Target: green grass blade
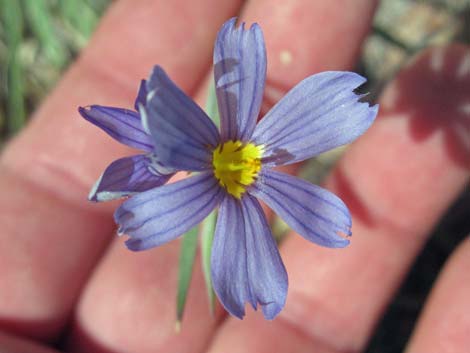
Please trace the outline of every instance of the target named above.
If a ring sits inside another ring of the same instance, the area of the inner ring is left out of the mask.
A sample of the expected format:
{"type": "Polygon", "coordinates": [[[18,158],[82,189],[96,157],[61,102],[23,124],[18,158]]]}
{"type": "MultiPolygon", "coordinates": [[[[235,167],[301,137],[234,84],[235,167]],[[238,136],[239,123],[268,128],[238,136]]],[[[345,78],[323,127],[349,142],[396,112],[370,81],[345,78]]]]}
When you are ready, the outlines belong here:
{"type": "Polygon", "coordinates": [[[211,252],[215,228],[216,223],[217,219],[217,211],[213,210],[209,215],[202,224],[201,231],[201,248],[202,266],[205,282],[211,313],[213,316],[215,309],[215,295],[212,284],[210,261],[211,257],[211,252]]]}
{"type": "MultiPolygon", "coordinates": [[[[217,217],[217,213],[215,210],[202,222],[201,233],[201,245],[202,267],[207,291],[211,314],[214,314],[215,306],[215,296],[212,284],[210,264],[211,253],[212,245],[217,217]]],[[[209,87],[206,103],[206,113],[212,120],[219,128],[220,122],[220,118],[218,109],[217,100],[214,82],[213,81],[209,87]]]]}
{"type": "Polygon", "coordinates": [[[196,226],[183,235],[179,260],[178,288],[177,297],[177,320],[176,327],[178,331],[182,320],[191,278],[197,247],[197,238],[199,227],[196,226]]]}
{"type": "Polygon", "coordinates": [[[4,26],[4,33],[8,51],[6,70],[8,98],[6,103],[7,107],[7,123],[10,133],[14,133],[18,131],[24,126],[26,116],[24,102],[24,74],[19,55],[19,49],[23,34],[23,18],[21,8],[18,1],[0,0],[0,12],[1,20],[4,26]]]}
{"type": "Polygon", "coordinates": [[[20,3],[17,1],[4,0],[0,0],[0,14],[2,23],[4,27],[4,31],[5,39],[10,50],[14,46],[18,46],[22,40],[23,32],[23,18],[20,3]]]}
{"type": "Polygon", "coordinates": [[[88,2],[82,0],[82,1],[59,1],[60,9],[61,13],[64,19],[79,33],[83,41],[90,37],[99,19],[99,15],[92,6],[88,2]]]}
{"type": "Polygon", "coordinates": [[[17,132],[25,125],[26,119],[26,115],[24,101],[24,74],[18,53],[16,50],[9,55],[8,72],[7,76],[8,78],[8,99],[7,103],[8,125],[10,134],[13,134],[17,132]]]}
{"type": "Polygon", "coordinates": [[[58,37],[55,33],[53,25],[53,18],[47,3],[45,0],[23,0],[24,9],[29,21],[28,22],[32,32],[37,37],[39,41],[45,56],[53,64],[59,68],[63,67],[68,60],[68,52],[58,39],[58,37]]]}

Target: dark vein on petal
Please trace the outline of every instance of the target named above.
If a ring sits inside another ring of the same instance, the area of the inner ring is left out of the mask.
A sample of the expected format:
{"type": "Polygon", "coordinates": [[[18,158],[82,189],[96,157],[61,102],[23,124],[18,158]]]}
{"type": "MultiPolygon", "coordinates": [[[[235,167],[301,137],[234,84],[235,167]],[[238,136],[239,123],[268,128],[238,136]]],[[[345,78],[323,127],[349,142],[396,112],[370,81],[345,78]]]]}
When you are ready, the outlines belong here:
{"type": "MultiPolygon", "coordinates": [[[[178,220],[178,222],[174,222],[176,225],[170,228],[163,229],[158,232],[152,234],[144,237],[139,236],[135,236],[129,235],[133,239],[142,239],[143,241],[147,241],[164,233],[169,232],[180,227],[195,217],[195,215],[199,213],[203,213],[202,211],[208,208],[214,208],[212,204],[216,198],[218,198],[223,189],[218,188],[220,189],[215,193],[212,196],[205,204],[204,209],[197,209],[187,217],[182,220],[178,220]]],[[[143,227],[146,223],[155,221],[157,219],[166,216],[182,206],[180,205],[164,213],[154,217],[148,219],[137,228],[143,227]]],[[[206,190],[199,194],[195,197],[187,201],[186,203],[190,203],[196,199],[202,194],[210,191],[218,185],[213,185],[212,187],[206,190]]]]}
{"type": "MultiPolygon", "coordinates": [[[[290,209],[286,207],[276,199],[270,196],[269,193],[266,193],[257,188],[255,189],[259,190],[268,199],[272,202],[277,205],[295,220],[306,230],[319,238],[331,243],[336,241],[331,239],[331,235],[327,236],[322,235],[313,230],[312,228],[298,218],[294,214],[290,209]]],[[[311,214],[318,219],[335,228],[331,231],[339,230],[343,231],[343,227],[319,215],[312,210],[305,207],[299,203],[294,199],[286,194],[277,189],[271,188],[273,193],[273,191],[279,193],[279,194],[292,202],[292,201],[305,211],[311,214]]],[[[344,239],[335,233],[334,233],[335,236],[344,239]]]]}
{"type": "MultiPolygon", "coordinates": [[[[309,188],[303,188],[299,186],[287,179],[282,179],[282,178],[279,173],[277,173],[272,171],[268,173],[270,174],[265,174],[268,178],[276,181],[280,183],[281,184],[286,184],[293,188],[306,193],[310,196],[311,196],[324,202],[341,212],[345,217],[349,219],[350,217],[349,213],[342,207],[341,207],[337,204],[329,200],[324,198],[317,194],[307,189],[309,188]],[[279,178],[276,177],[279,176],[279,178]]],[[[266,183],[269,187],[273,188],[274,187],[266,183]]]]}

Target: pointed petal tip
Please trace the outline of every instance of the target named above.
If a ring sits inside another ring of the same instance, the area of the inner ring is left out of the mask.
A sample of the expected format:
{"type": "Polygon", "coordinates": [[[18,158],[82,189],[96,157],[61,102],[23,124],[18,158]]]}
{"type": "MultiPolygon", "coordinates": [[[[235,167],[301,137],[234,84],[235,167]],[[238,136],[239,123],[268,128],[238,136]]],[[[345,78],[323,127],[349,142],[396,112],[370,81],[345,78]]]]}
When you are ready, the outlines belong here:
{"type": "Polygon", "coordinates": [[[90,193],[87,198],[88,201],[97,203],[98,201],[99,203],[98,197],[97,199],[96,193],[90,194],[92,193],[90,193]]]}
{"type": "Polygon", "coordinates": [[[228,20],[222,25],[222,29],[229,27],[234,27],[236,24],[238,20],[238,17],[233,17],[228,20]]]}
{"type": "Polygon", "coordinates": [[[153,83],[154,83],[155,76],[159,76],[164,75],[165,77],[168,76],[162,66],[158,65],[154,65],[152,69],[148,80],[146,80],[146,84],[147,90],[151,91],[149,88],[151,88],[153,83]]]}
{"type": "Polygon", "coordinates": [[[323,243],[317,245],[319,245],[323,247],[334,248],[344,248],[350,245],[350,239],[349,239],[352,235],[351,227],[350,225],[346,227],[348,228],[341,228],[336,231],[336,234],[330,234],[330,239],[327,240],[323,243]]]}
{"type": "MultiPolygon", "coordinates": [[[[351,226],[351,218],[349,218],[349,223],[343,228],[338,230],[335,237],[331,239],[331,245],[325,245],[331,248],[343,248],[349,246],[350,242],[349,238],[352,236],[351,226]]],[[[349,215],[349,211],[348,209],[348,213],[349,215]]]]}
{"type": "Polygon", "coordinates": [[[330,245],[324,245],[324,246],[332,248],[343,248],[347,247],[350,243],[350,240],[342,237],[338,235],[338,239],[333,240],[330,245]]]}
{"type": "Polygon", "coordinates": [[[345,71],[344,73],[352,78],[354,80],[352,81],[355,85],[354,89],[355,88],[356,89],[363,85],[367,80],[367,78],[361,75],[354,72],[345,71]]]}
{"type": "MultiPolygon", "coordinates": [[[[274,303],[268,303],[266,304],[260,304],[261,310],[265,319],[271,321],[275,319],[279,315],[283,308],[285,304],[281,305],[274,303]]],[[[225,306],[224,305],[225,310],[233,316],[243,321],[246,315],[245,310],[241,311],[238,308],[234,310],[225,306]]],[[[258,306],[250,303],[254,310],[254,311],[258,311],[258,306]]]]}
{"type": "Polygon", "coordinates": [[[372,119],[375,119],[378,113],[379,109],[379,104],[376,104],[372,106],[370,104],[369,106],[370,112],[372,119]]]}
{"type": "Polygon", "coordinates": [[[232,310],[227,307],[224,308],[233,316],[239,319],[239,320],[243,320],[245,316],[245,312],[244,310],[240,312],[239,310],[232,310]]]}
{"type": "Polygon", "coordinates": [[[126,232],[127,230],[128,229],[124,229],[123,223],[131,220],[135,217],[134,213],[131,212],[124,208],[124,207],[126,203],[124,203],[119,207],[118,207],[114,213],[114,219],[115,223],[119,225],[119,229],[123,231],[121,232],[126,232]]]}
{"type": "MultiPolygon", "coordinates": [[[[259,303],[259,307],[261,307],[261,310],[265,319],[270,321],[275,319],[280,313],[284,307],[285,303],[279,304],[281,303],[271,302],[269,303],[259,303]]],[[[246,317],[245,309],[237,308],[230,308],[226,306],[222,303],[226,311],[238,319],[242,320],[246,317]]],[[[258,303],[254,303],[248,302],[252,307],[254,311],[258,311],[258,303]]]]}
{"type": "Polygon", "coordinates": [[[134,109],[137,111],[139,111],[138,107],[140,106],[138,105],[144,105],[146,104],[147,92],[148,94],[147,89],[146,80],[144,79],[143,78],[140,82],[137,95],[135,100],[134,103],[134,109]]]}
{"type": "Polygon", "coordinates": [[[141,239],[132,239],[132,238],[125,241],[125,246],[130,250],[136,252],[146,250],[150,248],[151,247],[147,247],[143,246],[142,241],[141,239]]]}
{"type": "Polygon", "coordinates": [[[256,22],[255,22],[251,24],[250,29],[251,30],[257,30],[262,31],[262,29],[260,25],[256,22]]]}
{"type": "Polygon", "coordinates": [[[88,195],[88,200],[94,202],[98,202],[97,195],[97,191],[102,180],[103,176],[102,174],[100,177],[95,183],[90,191],[88,195]]]}
{"type": "Polygon", "coordinates": [[[272,303],[268,303],[263,305],[262,308],[263,315],[265,319],[270,321],[276,318],[279,314],[283,308],[285,303],[281,305],[273,302],[272,303]]]}
{"type": "Polygon", "coordinates": [[[92,109],[92,106],[90,105],[86,105],[88,106],[79,106],[77,110],[78,110],[79,113],[84,119],[89,120],[88,112],[92,109]]]}
{"type": "Polygon", "coordinates": [[[363,102],[363,104],[367,104],[368,105],[367,110],[368,108],[368,112],[365,121],[364,119],[364,124],[363,131],[359,136],[365,133],[369,128],[375,120],[378,114],[379,108],[379,104],[372,105],[368,102],[363,102]]]}
{"type": "Polygon", "coordinates": [[[143,130],[141,124],[141,120],[138,112],[129,109],[98,105],[89,105],[91,106],[79,107],[78,111],[83,118],[101,129],[113,138],[119,142],[134,148],[146,151],[153,151],[153,144],[149,136],[143,130]]]}
{"type": "Polygon", "coordinates": [[[116,231],[117,235],[120,237],[124,235],[125,233],[123,227],[122,229],[122,225],[121,227],[120,225],[116,231]]]}
{"type": "Polygon", "coordinates": [[[150,77],[149,75],[150,79],[148,81],[147,79],[147,84],[151,81],[151,77],[155,74],[160,73],[158,72],[163,71],[162,67],[159,65],[154,65],[151,70],[150,77]]]}
{"type": "Polygon", "coordinates": [[[79,114],[85,119],[93,123],[95,120],[96,119],[92,116],[93,112],[99,111],[101,107],[102,108],[106,108],[106,107],[94,104],[90,104],[92,105],[80,106],[79,106],[77,110],[78,110],[79,114]]]}
{"type": "Polygon", "coordinates": [[[328,242],[324,242],[320,244],[318,244],[319,246],[324,247],[335,249],[344,248],[350,245],[350,240],[338,235],[336,238],[332,239],[331,238],[328,242]]]}
{"type": "MultiPolygon", "coordinates": [[[[246,31],[246,22],[244,21],[238,22],[239,18],[237,17],[233,17],[228,20],[222,25],[221,30],[223,29],[227,29],[230,27],[235,30],[240,29],[243,31],[246,31]]],[[[256,22],[253,22],[248,29],[249,30],[256,30],[261,29],[260,25],[256,22]]]]}

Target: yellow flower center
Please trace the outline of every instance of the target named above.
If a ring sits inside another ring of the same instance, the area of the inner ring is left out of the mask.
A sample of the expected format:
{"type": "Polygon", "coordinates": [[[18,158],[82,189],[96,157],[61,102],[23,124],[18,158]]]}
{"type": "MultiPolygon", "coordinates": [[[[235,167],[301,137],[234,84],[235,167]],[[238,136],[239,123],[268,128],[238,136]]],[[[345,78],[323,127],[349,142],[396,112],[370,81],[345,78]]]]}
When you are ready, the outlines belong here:
{"type": "Polygon", "coordinates": [[[254,182],[261,168],[261,157],[263,153],[263,146],[257,146],[251,143],[245,144],[240,141],[230,141],[219,145],[213,152],[213,164],[215,177],[218,179],[220,185],[225,188],[228,193],[239,199],[246,190],[246,188],[254,182]]]}

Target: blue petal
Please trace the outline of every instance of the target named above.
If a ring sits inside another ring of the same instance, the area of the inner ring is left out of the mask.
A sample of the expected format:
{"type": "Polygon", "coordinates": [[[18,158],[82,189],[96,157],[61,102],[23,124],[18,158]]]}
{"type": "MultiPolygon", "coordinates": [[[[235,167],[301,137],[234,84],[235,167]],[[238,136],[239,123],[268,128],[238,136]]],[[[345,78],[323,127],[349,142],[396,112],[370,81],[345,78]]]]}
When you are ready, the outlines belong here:
{"type": "Polygon", "coordinates": [[[119,159],[110,164],[92,189],[89,195],[89,200],[94,201],[107,201],[124,197],[148,190],[166,183],[176,171],[164,168],[156,161],[154,156],[148,155],[136,155],[119,159]]]}
{"type": "Polygon", "coordinates": [[[304,160],[341,145],[349,143],[365,132],[374,120],[379,106],[370,107],[367,103],[357,102],[361,97],[352,91],[365,82],[365,78],[350,72],[324,72],[305,79],[296,86],[280,101],[273,108],[258,124],[253,135],[254,143],[265,145],[265,152],[263,158],[266,165],[284,165],[304,160]]]}
{"type": "Polygon", "coordinates": [[[263,95],[266,73],[266,53],[263,36],[261,29],[257,24],[253,24],[249,30],[245,30],[244,23],[236,29],[236,19],[234,18],[225,23],[219,32],[214,49],[214,69],[216,90],[221,121],[221,135],[223,141],[232,140],[240,140],[245,141],[249,140],[253,132],[261,106],[263,95]]]}
{"type": "Polygon", "coordinates": [[[150,137],[145,131],[141,122],[140,115],[136,112],[130,110],[118,108],[95,105],[85,107],[79,107],[79,113],[87,120],[103,130],[116,140],[126,145],[145,151],[153,151],[153,143],[150,137]]]}
{"type": "Polygon", "coordinates": [[[241,201],[227,195],[222,202],[219,210],[211,257],[211,270],[214,289],[225,309],[233,315],[241,319],[245,314],[245,303],[249,302],[256,310],[258,302],[261,306],[265,318],[271,320],[280,312],[285,303],[288,285],[287,274],[263,212],[257,200],[251,196],[246,194],[241,201]]]}
{"type": "Polygon", "coordinates": [[[195,103],[171,81],[162,69],[156,65],[147,84],[147,106],[141,111],[146,129],[151,133],[156,150],[162,163],[175,169],[197,171],[211,169],[212,151],[219,143],[219,135],[215,125],[199,106],[195,103]]]}
{"type": "Polygon", "coordinates": [[[219,202],[223,193],[216,180],[211,173],[203,173],[177,182],[159,187],[134,196],[122,204],[116,211],[114,217],[116,222],[119,226],[118,234],[127,234],[132,238],[125,242],[128,248],[135,251],[142,250],[161,245],[181,235],[200,222],[214,209],[219,202]]]}
{"type": "Polygon", "coordinates": [[[250,193],[262,200],[272,209],[294,230],[308,240],[322,246],[335,248],[348,246],[349,241],[338,234],[342,233],[347,236],[351,236],[351,216],[345,204],[336,196],[323,188],[289,175],[264,168],[260,174],[250,193]]]}
{"type": "Polygon", "coordinates": [[[139,107],[140,105],[144,106],[146,105],[147,93],[146,80],[141,80],[138,93],[136,99],[134,103],[135,110],[138,111],[139,111],[139,107]]]}

